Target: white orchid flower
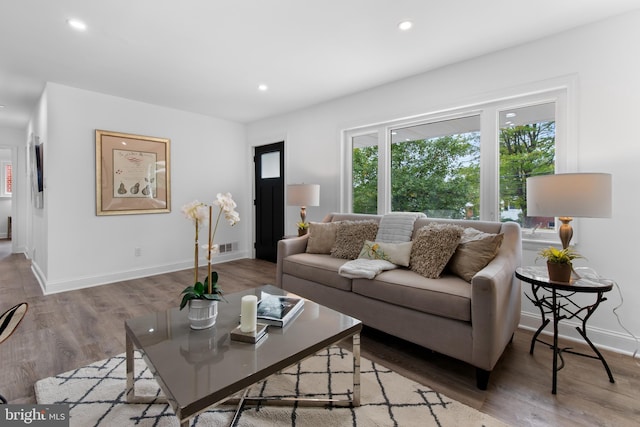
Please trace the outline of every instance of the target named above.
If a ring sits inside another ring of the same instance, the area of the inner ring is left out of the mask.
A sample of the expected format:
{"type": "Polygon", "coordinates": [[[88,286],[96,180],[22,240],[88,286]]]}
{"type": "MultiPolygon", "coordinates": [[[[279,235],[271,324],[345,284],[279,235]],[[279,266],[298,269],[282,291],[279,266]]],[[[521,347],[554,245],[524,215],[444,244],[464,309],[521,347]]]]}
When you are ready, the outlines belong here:
{"type": "MultiPolygon", "coordinates": [[[[217,244],[213,244],[211,247],[211,255],[214,255],[219,253],[219,245],[217,244]]],[[[201,245],[201,247],[204,251],[208,251],[209,249],[209,245],[205,244],[201,245]]]]}
{"type": "Polygon", "coordinates": [[[212,224],[213,216],[211,209],[212,207],[198,201],[197,200],[182,207],[183,214],[189,219],[193,220],[195,225],[194,275],[194,283],[198,283],[198,275],[199,243],[198,239],[199,231],[199,225],[209,218],[208,243],[200,246],[207,253],[209,286],[208,293],[212,293],[214,289],[212,286],[211,256],[220,253],[218,244],[213,244],[220,219],[223,213],[227,221],[232,226],[240,221],[240,216],[235,210],[237,205],[232,198],[231,193],[218,193],[215,201],[211,204],[219,207],[217,215],[215,219],[215,225],[212,224]],[[211,219],[209,217],[211,211],[211,219]]]}
{"type": "Polygon", "coordinates": [[[217,199],[212,203],[215,205],[220,207],[225,213],[233,211],[237,206],[232,197],[231,193],[217,193],[217,199]]]}
{"type": "Polygon", "coordinates": [[[183,206],[181,210],[184,215],[188,218],[199,224],[201,224],[207,217],[208,213],[205,205],[197,200],[183,206]]]}
{"type": "Polygon", "coordinates": [[[238,213],[234,210],[229,212],[225,212],[225,218],[229,223],[232,226],[236,225],[240,221],[240,217],[238,213]]]}

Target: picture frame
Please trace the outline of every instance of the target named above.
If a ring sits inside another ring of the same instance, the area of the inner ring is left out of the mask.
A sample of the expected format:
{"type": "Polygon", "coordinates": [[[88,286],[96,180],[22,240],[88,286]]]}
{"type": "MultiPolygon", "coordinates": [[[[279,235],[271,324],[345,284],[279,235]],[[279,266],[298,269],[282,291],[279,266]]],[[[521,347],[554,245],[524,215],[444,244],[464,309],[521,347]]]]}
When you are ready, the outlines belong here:
{"type": "Polygon", "coordinates": [[[43,152],[44,148],[43,143],[37,135],[31,133],[28,151],[28,156],[30,160],[31,178],[31,197],[34,208],[38,209],[42,209],[44,204],[44,156],[43,152]]]}
{"type": "Polygon", "coordinates": [[[96,175],[96,216],[166,213],[171,212],[170,167],[170,139],[123,133],[96,129],[95,133],[96,175]]]}

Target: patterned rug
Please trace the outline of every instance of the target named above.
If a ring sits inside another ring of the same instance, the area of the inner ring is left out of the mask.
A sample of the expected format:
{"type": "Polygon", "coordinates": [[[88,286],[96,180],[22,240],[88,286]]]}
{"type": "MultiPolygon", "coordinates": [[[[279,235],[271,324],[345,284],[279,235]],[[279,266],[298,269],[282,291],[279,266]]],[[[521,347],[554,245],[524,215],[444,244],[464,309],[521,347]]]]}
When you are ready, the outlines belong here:
{"type": "MultiPolygon", "coordinates": [[[[376,363],[361,357],[361,406],[357,408],[327,408],[256,406],[245,407],[236,426],[361,426],[506,426],[502,422],[406,378],[376,363]]],[[[123,354],[39,381],[34,385],[38,404],[68,403],[70,408],[70,426],[179,426],[178,420],[168,404],[127,404],[125,394],[125,356],[123,354]]],[[[251,395],[348,398],[352,387],[352,357],[349,351],[333,346],[252,387],[251,395]]],[[[191,426],[229,426],[236,407],[220,406],[194,417],[191,426]]],[[[161,391],[140,356],[136,352],[136,393],[140,395],[162,395],[161,391]]]]}

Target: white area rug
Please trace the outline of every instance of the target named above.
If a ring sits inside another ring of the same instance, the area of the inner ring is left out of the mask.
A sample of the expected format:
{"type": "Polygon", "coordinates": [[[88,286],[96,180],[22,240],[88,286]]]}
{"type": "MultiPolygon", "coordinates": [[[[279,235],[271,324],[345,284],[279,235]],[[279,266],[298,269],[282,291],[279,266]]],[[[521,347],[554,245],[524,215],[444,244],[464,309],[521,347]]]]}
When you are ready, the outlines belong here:
{"type": "MultiPolygon", "coordinates": [[[[237,426],[398,426],[402,427],[413,426],[506,426],[502,422],[399,375],[362,357],[361,362],[361,406],[357,408],[318,408],[249,406],[244,408],[237,426]]],[[[85,367],[38,381],[34,386],[38,404],[68,403],[70,407],[70,426],[179,426],[178,420],[168,404],[130,404],[126,402],[125,356],[122,354],[85,367]]],[[[252,395],[348,398],[352,390],[352,353],[338,347],[332,347],[252,387],[252,395]]],[[[220,406],[193,418],[191,426],[229,426],[236,407],[220,406]]],[[[162,395],[161,391],[140,356],[136,352],[136,395],[162,395]]]]}

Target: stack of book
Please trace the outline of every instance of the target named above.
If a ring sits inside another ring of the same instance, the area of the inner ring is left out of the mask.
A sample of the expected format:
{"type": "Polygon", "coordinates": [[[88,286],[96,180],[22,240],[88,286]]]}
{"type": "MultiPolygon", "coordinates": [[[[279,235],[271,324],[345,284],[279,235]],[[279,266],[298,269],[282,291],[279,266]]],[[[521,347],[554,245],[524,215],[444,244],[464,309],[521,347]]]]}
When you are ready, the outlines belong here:
{"type": "Polygon", "coordinates": [[[293,319],[301,310],[304,304],[304,299],[298,297],[273,295],[262,292],[262,296],[257,306],[257,318],[259,323],[263,323],[279,327],[283,327],[293,319]]]}
{"type": "Polygon", "coordinates": [[[238,341],[250,343],[256,343],[260,340],[267,335],[267,326],[269,325],[258,323],[255,331],[249,332],[242,332],[240,325],[234,329],[230,334],[230,338],[235,341],[238,341]]]}

